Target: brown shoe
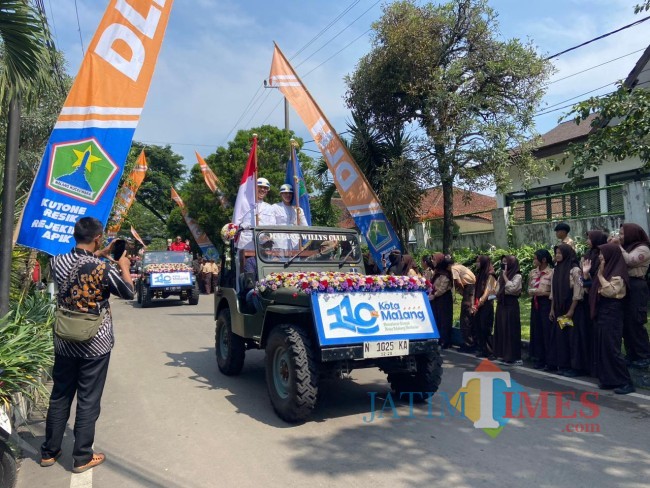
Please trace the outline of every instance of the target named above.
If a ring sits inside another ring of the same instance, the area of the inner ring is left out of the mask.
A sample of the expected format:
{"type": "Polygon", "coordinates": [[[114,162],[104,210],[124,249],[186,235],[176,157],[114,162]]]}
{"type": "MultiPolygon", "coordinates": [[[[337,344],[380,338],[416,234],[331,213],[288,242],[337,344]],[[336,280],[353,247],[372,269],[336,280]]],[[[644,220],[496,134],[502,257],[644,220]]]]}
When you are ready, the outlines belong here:
{"type": "Polygon", "coordinates": [[[95,453],[90,461],[84,465],[80,466],[74,466],[72,470],[74,474],[75,473],[81,473],[85,471],[101,464],[106,460],[104,453],[95,453]]]}
{"type": "Polygon", "coordinates": [[[44,467],[48,467],[54,465],[62,453],[62,450],[59,450],[53,457],[47,458],[41,458],[40,462],[40,466],[44,467]]]}

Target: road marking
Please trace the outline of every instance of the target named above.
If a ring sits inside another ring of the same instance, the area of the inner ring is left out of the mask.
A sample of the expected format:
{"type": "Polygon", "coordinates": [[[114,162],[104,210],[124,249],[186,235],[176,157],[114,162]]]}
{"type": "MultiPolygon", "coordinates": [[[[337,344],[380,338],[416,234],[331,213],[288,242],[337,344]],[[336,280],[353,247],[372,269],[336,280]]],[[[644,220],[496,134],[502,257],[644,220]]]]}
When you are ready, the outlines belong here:
{"type": "MultiPolygon", "coordinates": [[[[547,372],[526,367],[505,365],[495,361],[492,362],[500,367],[505,366],[509,368],[509,371],[518,371],[516,370],[524,371],[538,375],[547,377],[551,379],[563,381],[585,386],[592,387],[597,391],[598,389],[602,395],[610,390],[599,390],[598,384],[573,378],[566,377],[547,372]]],[[[646,395],[634,392],[626,395],[616,395],[618,397],[633,397],[645,400],[650,402],[650,395],[646,395]]],[[[456,351],[448,350],[444,352],[451,352],[458,355],[475,359],[480,359],[471,354],[458,352],[456,351]]]]}
{"type": "Polygon", "coordinates": [[[70,485],[70,488],[92,488],[92,468],[82,473],[76,474],[72,474],[70,485]]]}

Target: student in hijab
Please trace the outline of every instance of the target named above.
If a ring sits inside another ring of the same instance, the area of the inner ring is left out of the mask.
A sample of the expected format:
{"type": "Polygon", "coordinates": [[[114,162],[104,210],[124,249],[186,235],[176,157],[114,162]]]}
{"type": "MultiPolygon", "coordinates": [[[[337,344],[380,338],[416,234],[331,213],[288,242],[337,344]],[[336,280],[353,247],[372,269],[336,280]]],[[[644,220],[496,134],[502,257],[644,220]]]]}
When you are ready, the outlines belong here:
{"type": "Polygon", "coordinates": [[[447,349],[451,347],[452,343],[453,311],[453,298],[452,294],[453,288],[452,274],[449,268],[449,263],[443,254],[440,253],[433,255],[432,260],[435,264],[433,280],[433,290],[430,295],[431,303],[435,321],[441,336],[440,340],[442,349],[447,349]]]}
{"type": "Polygon", "coordinates": [[[621,348],[624,314],[624,298],[629,286],[629,279],[628,270],[619,245],[615,243],[609,243],[600,246],[600,261],[596,280],[592,285],[597,291],[597,297],[591,310],[591,315],[595,328],[595,354],[593,360],[595,376],[599,379],[599,387],[603,389],[614,389],[615,394],[627,394],[635,391],[621,348]]]}
{"type": "Polygon", "coordinates": [[[386,274],[390,275],[405,276],[416,276],[417,274],[416,263],[410,255],[402,255],[401,251],[396,250],[389,253],[389,259],[390,265],[386,274]]]}
{"type": "Polygon", "coordinates": [[[492,334],[494,318],[493,294],[497,287],[497,282],[496,275],[489,256],[485,255],[478,255],[476,262],[477,275],[476,279],[474,304],[472,312],[472,320],[473,324],[472,329],[476,332],[477,344],[477,352],[476,357],[483,358],[490,357],[492,346],[492,334]]]}
{"type": "MultiPolygon", "coordinates": [[[[584,313],[585,329],[588,345],[588,350],[591,357],[594,352],[594,326],[591,319],[591,315],[590,311],[597,298],[597,289],[592,285],[596,281],[600,260],[599,262],[600,251],[599,246],[607,243],[608,237],[608,233],[601,230],[592,230],[587,232],[587,237],[586,241],[587,251],[583,257],[582,264],[584,297],[582,302],[584,313]]],[[[590,370],[593,366],[593,361],[590,360],[590,370]]],[[[594,371],[591,371],[592,376],[594,371]]]]}
{"type": "Polygon", "coordinates": [[[547,365],[547,353],[550,349],[550,342],[552,323],[549,317],[551,306],[550,294],[551,290],[551,282],[553,274],[551,254],[545,249],[539,249],[534,253],[533,268],[529,275],[528,294],[531,298],[530,335],[530,356],[536,359],[534,369],[545,369],[547,365]]]}
{"type": "Polygon", "coordinates": [[[551,364],[558,367],[560,376],[574,377],[589,369],[588,349],[589,345],[584,333],[584,320],[583,308],[578,306],[583,297],[582,274],[575,252],[569,244],[561,244],[555,247],[555,258],[556,264],[553,274],[551,292],[550,297],[552,301],[551,311],[549,317],[553,322],[553,326],[551,330],[551,364]],[[567,324],[566,320],[571,320],[567,324]]]}
{"type": "Polygon", "coordinates": [[[501,257],[502,270],[498,280],[497,295],[497,302],[494,337],[494,356],[508,364],[518,366],[522,365],[521,356],[521,331],[520,310],[518,298],[522,289],[522,279],[517,258],[511,255],[501,257]]]}
{"type": "Polygon", "coordinates": [[[622,255],[628,269],[630,287],[625,299],[623,338],[628,361],[632,367],[644,369],[650,367],[650,343],[648,333],[645,326],[647,322],[647,306],[650,295],[645,277],[650,263],[650,242],[647,234],[639,225],[632,223],[626,223],[621,226],[619,233],[622,255]]]}

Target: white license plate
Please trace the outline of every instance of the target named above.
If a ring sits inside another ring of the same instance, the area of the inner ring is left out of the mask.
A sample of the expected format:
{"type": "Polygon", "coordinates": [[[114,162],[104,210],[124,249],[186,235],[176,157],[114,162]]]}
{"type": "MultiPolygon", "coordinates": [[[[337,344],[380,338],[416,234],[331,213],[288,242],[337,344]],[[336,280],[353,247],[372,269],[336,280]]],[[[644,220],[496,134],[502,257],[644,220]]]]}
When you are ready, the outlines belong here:
{"type": "Polygon", "coordinates": [[[363,358],[374,358],[398,356],[409,355],[409,340],[394,340],[392,341],[386,341],[364,342],[363,358]]]}

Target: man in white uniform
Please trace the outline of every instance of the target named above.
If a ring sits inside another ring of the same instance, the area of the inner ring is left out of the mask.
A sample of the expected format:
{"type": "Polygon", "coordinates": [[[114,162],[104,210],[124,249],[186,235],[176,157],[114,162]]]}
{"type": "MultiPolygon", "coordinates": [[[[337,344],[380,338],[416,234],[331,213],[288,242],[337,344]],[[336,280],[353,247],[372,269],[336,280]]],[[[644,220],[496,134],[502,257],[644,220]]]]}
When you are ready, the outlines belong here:
{"type": "MultiPolygon", "coordinates": [[[[278,210],[275,206],[263,201],[271,187],[269,182],[266,178],[260,177],[256,183],[256,204],[255,208],[251,208],[248,213],[244,215],[241,222],[233,222],[244,229],[268,225],[279,225],[278,218],[280,214],[278,210]]],[[[252,231],[243,231],[237,244],[238,249],[253,249],[252,244],[252,231]]]]}
{"type": "Polygon", "coordinates": [[[274,205],[277,211],[277,225],[288,225],[290,226],[294,225],[307,226],[308,224],[303,210],[299,207],[295,208],[292,204],[294,191],[291,185],[287,184],[283,184],[280,188],[280,193],[282,201],[274,205]]]}

